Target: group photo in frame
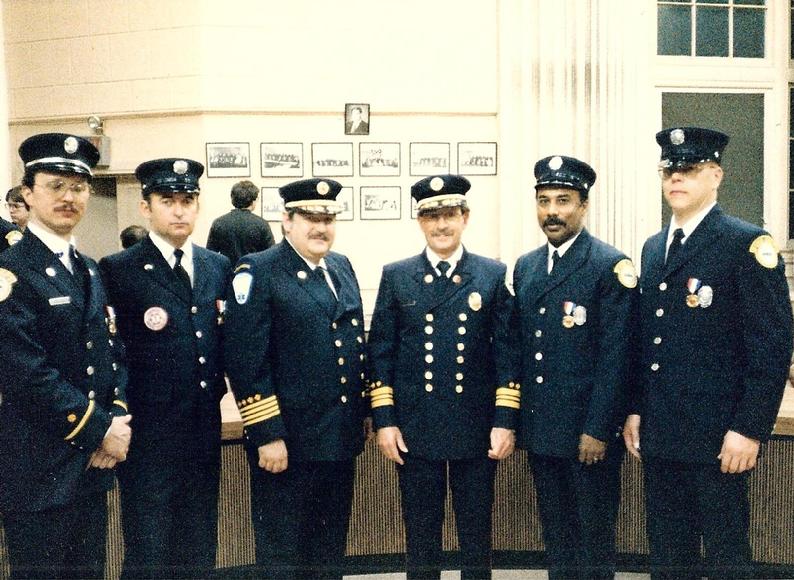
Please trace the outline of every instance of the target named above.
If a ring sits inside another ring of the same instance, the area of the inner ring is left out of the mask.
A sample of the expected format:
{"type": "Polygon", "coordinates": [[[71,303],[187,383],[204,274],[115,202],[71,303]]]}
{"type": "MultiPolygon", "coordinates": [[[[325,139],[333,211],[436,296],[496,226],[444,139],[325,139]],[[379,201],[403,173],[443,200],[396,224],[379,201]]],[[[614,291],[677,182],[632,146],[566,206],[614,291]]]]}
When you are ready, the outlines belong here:
{"type": "Polygon", "coordinates": [[[283,200],[280,195],[278,187],[261,187],[260,194],[260,214],[263,219],[269,222],[281,222],[284,209],[283,200]]]}
{"type": "Polygon", "coordinates": [[[497,144],[494,142],[459,142],[457,146],[457,153],[458,173],[464,175],[497,175],[497,144]]]}
{"type": "Polygon", "coordinates": [[[353,192],[354,188],[349,186],[343,186],[337,197],[337,201],[342,207],[342,211],[336,215],[336,221],[354,221],[354,209],[353,192]]]}
{"type": "Polygon", "coordinates": [[[370,105],[362,103],[349,103],[345,105],[344,123],[345,135],[369,135],[370,131],[370,105]]]}
{"type": "Polygon", "coordinates": [[[313,176],[318,177],[350,177],[354,175],[353,164],[353,143],[312,143],[312,168],[313,176]]]}
{"type": "Polygon", "coordinates": [[[215,143],[206,143],[207,177],[250,177],[251,173],[250,166],[250,143],[220,142],[215,143]]]}
{"type": "Polygon", "coordinates": [[[401,216],[401,186],[360,186],[360,218],[363,220],[399,220],[401,216]]]}
{"type": "Polygon", "coordinates": [[[450,173],[450,143],[420,142],[410,143],[409,163],[411,176],[425,176],[439,174],[446,174],[450,173]]]}
{"type": "Polygon", "coordinates": [[[379,143],[359,143],[359,174],[364,177],[371,176],[400,176],[400,143],[379,143]]]}
{"type": "Polygon", "coordinates": [[[260,143],[261,177],[303,177],[304,173],[304,166],[303,143],[260,143]]]}

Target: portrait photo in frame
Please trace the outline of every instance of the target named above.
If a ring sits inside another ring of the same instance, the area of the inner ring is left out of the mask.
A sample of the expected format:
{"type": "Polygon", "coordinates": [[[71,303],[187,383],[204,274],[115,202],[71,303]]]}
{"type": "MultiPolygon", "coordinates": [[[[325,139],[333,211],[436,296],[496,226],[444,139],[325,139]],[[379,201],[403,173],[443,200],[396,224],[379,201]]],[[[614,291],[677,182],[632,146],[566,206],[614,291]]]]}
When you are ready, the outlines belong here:
{"type": "Polygon", "coordinates": [[[250,166],[250,147],[249,143],[237,143],[230,142],[226,143],[206,143],[207,177],[250,177],[251,173],[250,166]]]}
{"type": "Polygon", "coordinates": [[[344,125],[345,129],[345,135],[369,135],[370,131],[370,105],[362,103],[349,103],[345,105],[344,125]]]}
{"type": "Polygon", "coordinates": [[[459,142],[457,146],[457,155],[458,173],[464,175],[497,175],[497,144],[494,142],[459,142]]]}
{"type": "Polygon", "coordinates": [[[410,176],[425,176],[437,174],[446,174],[450,173],[450,143],[421,142],[410,143],[410,176]]]}
{"type": "Polygon", "coordinates": [[[399,220],[401,216],[401,186],[362,186],[360,189],[360,218],[363,220],[399,220]]]}
{"type": "Polygon", "coordinates": [[[312,168],[313,176],[320,177],[353,176],[354,172],[353,167],[353,143],[312,143],[312,168]]]}
{"type": "Polygon", "coordinates": [[[336,215],[336,221],[354,221],[354,215],[353,192],[353,187],[343,187],[337,197],[337,201],[343,206],[343,211],[336,215]]]}
{"type": "Polygon", "coordinates": [[[359,143],[359,173],[362,177],[373,176],[400,176],[400,143],[362,143],[359,143]]]}
{"type": "Polygon", "coordinates": [[[269,222],[281,222],[284,209],[283,200],[279,193],[279,188],[275,187],[261,187],[260,196],[260,214],[262,218],[269,222]]]}
{"type": "Polygon", "coordinates": [[[304,166],[303,143],[260,143],[261,173],[261,177],[303,177],[304,173],[304,166]]]}

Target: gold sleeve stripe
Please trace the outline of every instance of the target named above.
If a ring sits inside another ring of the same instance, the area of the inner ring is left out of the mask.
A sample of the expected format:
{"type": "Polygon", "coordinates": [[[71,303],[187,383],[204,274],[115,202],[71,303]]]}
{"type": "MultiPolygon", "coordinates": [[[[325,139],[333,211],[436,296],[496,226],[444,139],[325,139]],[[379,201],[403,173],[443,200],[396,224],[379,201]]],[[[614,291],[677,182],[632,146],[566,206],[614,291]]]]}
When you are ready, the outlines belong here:
{"type": "Polygon", "coordinates": [[[383,399],[373,399],[371,402],[371,408],[376,408],[384,406],[394,406],[394,402],[392,398],[385,398],[383,399]]]}
{"type": "Polygon", "coordinates": [[[383,386],[371,390],[370,395],[372,397],[377,397],[383,395],[389,395],[389,396],[393,395],[393,388],[387,386],[383,386]]]}
{"type": "Polygon", "coordinates": [[[128,411],[128,407],[126,403],[126,402],[119,400],[114,400],[113,403],[114,404],[122,408],[124,411],[128,411]]]}
{"type": "Polygon", "coordinates": [[[520,398],[520,390],[512,388],[502,387],[496,390],[496,397],[505,396],[516,397],[520,398]]]}
{"type": "Polygon", "coordinates": [[[245,419],[247,417],[252,415],[256,415],[266,411],[277,410],[279,409],[279,405],[277,401],[272,401],[266,405],[262,405],[255,407],[251,407],[241,410],[241,417],[245,419]]]}
{"type": "Polygon", "coordinates": [[[275,402],[277,400],[275,394],[265,399],[257,401],[250,403],[238,403],[238,407],[241,411],[241,412],[275,402]]]}
{"type": "Polygon", "coordinates": [[[496,400],[496,406],[499,407],[506,407],[516,409],[520,409],[520,402],[518,401],[496,400]]]}
{"type": "Polygon", "coordinates": [[[77,425],[72,432],[67,435],[64,440],[68,441],[74,438],[84,427],[95,408],[95,401],[90,399],[85,413],[77,425]]]}
{"type": "Polygon", "coordinates": [[[279,410],[276,410],[269,413],[265,413],[260,416],[255,416],[244,420],[244,428],[264,421],[275,417],[281,414],[279,410]]]}

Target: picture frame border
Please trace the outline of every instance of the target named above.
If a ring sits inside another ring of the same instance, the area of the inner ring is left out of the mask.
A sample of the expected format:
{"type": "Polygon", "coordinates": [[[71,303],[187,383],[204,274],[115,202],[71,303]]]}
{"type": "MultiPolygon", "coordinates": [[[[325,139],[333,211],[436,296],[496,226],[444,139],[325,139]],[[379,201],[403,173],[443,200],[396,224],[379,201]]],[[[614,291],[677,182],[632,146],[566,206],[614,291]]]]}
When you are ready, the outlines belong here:
{"type": "Polygon", "coordinates": [[[364,177],[400,177],[402,173],[402,147],[400,142],[367,141],[365,142],[359,142],[359,153],[358,160],[359,176],[364,177]],[[377,145],[375,144],[390,145],[397,145],[397,155],[398,165],[396,169],[396,173],[385,173],[381,174],[365,173],[365,169],[362,165],[362,146],[367,145],[377,145]]]}
{"type": "Polygon", "coordinates": [[[360,220],[365,221],[398,221],[402,219],[402,187],[399,185],[376,185],[372,186],[359,186],[359,212],[360,220]],[[373,210],[365,210],[363,206],[364,200],[365,189],[396,189],[396,192],[398,204],[398,213],[397,217],[373,217],[366,215],[372,213],[373,210]]]}
{"type": "Polygon", "coordinates": [[[205,149],[206,173],[206,178],[241,177],[251,177],[251,161],[250,142],[223,141],[224,142],[205,142],[205,149]],[[245,146],[247,150],[247,164],[245,168],[212,168],[210,161],[210,146],[235,146],[237,145],[245,146]]]}
{"type": "Polygon", "coordinates": [[[355,173],[354,162],[355,164],[353,142],[313,142],[311,145],[311,157],[312,171],[311,173],[312,177],[353,177],[355,173]],[[315,171],[315,146],[324,146],[326,145],[345,145],[349,146],[350,152],[350,173],[329,173],[317,174],[315,171]]]}
{"type": "Polygon", "coordinates": [[[305,174],[306,161],[304,143],[302,142],[279,142],[270,141],[266,142],[260,142],[260,173],[262,178],[272,178],[289,177],[302,178],[305,174]],[[264,145],[300,145],[300,174],[294,173],[265,173],[264,162],[264,145]]]}
{"type": "Polygon", "coordinates": [[[457,172],[462,175],[493,176],[497,175],[498,171],[498,142],[494,141],[469,141],[465,142],[457,142],[457,172]],[[461,149],[461,145],[493,145],[493,149],[494,165],[491,172],[485,172],[471,171],[471,169],[463,171],[461,167],[461,157],[460,153],[461,149]]]}
{"type": "Polygon", "coordinates": [[[451,171],[452,162],[451,155],[451,142],[435,142],[421,141],[419,142],[411,142],[409,145],[408,167],[410,176],[415,176],[422,177],[436,174],[447,173],[451,171]],[[414,173],[413,165],[414,147],[416,145],[446,145],[447,149],[447,167],[446,171],[431,172],[425,173],[414,173]]]}

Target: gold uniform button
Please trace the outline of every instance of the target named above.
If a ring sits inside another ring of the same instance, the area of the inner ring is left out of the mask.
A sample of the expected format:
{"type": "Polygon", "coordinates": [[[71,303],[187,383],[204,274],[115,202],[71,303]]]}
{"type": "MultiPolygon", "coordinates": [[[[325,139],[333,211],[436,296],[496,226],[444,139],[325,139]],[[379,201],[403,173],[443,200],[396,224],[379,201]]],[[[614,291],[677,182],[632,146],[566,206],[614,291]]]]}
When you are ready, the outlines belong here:
{"type": "Polygon", "coordinates": [[[93,343],[92,341],[88,341],[86,344],[86,349],[91,350],[93,347],[93,343]]]}
{"type": "Polygon", "coordinates": [[[458,364],[463,364],[464,360],[464,358],[463,356],[459,356],[455,358],[458,364]]]}
{"type": "Polygon", "coordinates": [[[351,324],[354,326],[358,326],[359,322],[356,318],[354,318],[351,320],[351,324]]]}
{"type": "Polygon", "coordinates": [[[86,374],[90,376],[94,374],[95,370],[93,366],[88,366],[86,369],[86,374]]]}
{"type": "Polygon", "coordinates": [[[462,381],[463,379],[463,373],[457,372],[455,376],[457,381],[462,381]]]}
{"type": "Polygon", "coordinates": [[[88,394],[88,398],[89,400],[93,400],[95,397],[95,391],[91,390],[88,394]]]}
{"type": "Polygon", "coordinates": [[[360,373],[360,377],[362,380],[365,379],[365,373],[361,372],[363,373],[360,373]]]}
{"type": "Polygon", "coordinates": [[[340,398],[340,400],[343,404],[346,403],[347,403],[348,398],[344,395],[343,394],[340,398]]]}
{"type": "Polygon", "coordinates": [[[426,342],[425,345],[425,349],[429,351],[433,349],[433,343],[431,342],[426,342]]]}
{"type": "Polygon", "coordinates": [[[341,357],[338,360],[338,365],[340,366],[344,365],[345,360],[343,359],[345,358],[341,357]]]}
{"type": "Polygon", "coordinates": [[[424,332],[428,335],[432,335],[433,331],[433,327],[429,325],[427,325],[424,330],[424,332]]]}
{"type": "Polygon", "coordinates": [[[342,345],[342,341],[338,339],[334,343],[336,347],[341,347],[342,345]]]}
{"type": "Polygon", "coordinates": [[[659,370],[660,366],[658,363],[652,363],[650,368],[651,368],[652,371],[655,372],[659,370]]]}
{"type": "Polygon", "coordinates": [[[433,322],[434,318],[433,314],[431,313],[427,313],[425,316],[425,320],[429,322],[433,322]]]}
{"type": "Polygon", "coordinates": [[[363,337],[359,336],[356,339],[359,344],[363,344],[364,340],[363,341],[363,337]]]}
{"type": "Polygon", "coordinates": [[[114,395],[118,396],[120,391],[118,388],[115,388],[114,391],[114,395]]]}
{"type": "Polygon", "coordinates": [[[667,291],[665,290],[669,287],[668,286],[666,282],[662,282],[661,284],[660,282],[659,289],[661,291],[667,291]]]}
{"type": "Polygon", "coordinates": [[[543,356],[544,355],[540,352],[537,352],[535,355],[535,359],[539,361],[542,360],[543,356]]]}
{"type": "Polygon", "coordinates": [[[460,313],[458,316],[459,320],[463,322],[467,321],[468,316],[464,313],[460,313]]]}
{"type": "Polygon", "coordinates": [[[433,388],[432,384],[429,384],[429,383],[425,385],[425,389],[427,393],[432,392],[433,388]]]}
{"type": "Polygon", "coordinates": [[[463,386],[459,384],[455,387],[456,392],[460,394],[461,393],[463,392],[463,386]]]}
{"type": "Polygon", "coordinates": [[[661,344],[662,340],[662,338],[660,337],[656,337],[653,339],[653,343],[656,345],[657,345],[661,344]]]}
{"type": "Polygon", "coordinates": [[[117,371],[119,367],[118,368],[118,364],[115,362],[113,362],[112,365],[112,369],[115,371],[117,371]]]}
{"type": "Polygon", "coordinates": [[[333,322],[331,326],[332,329],[335,330],[339,327],[338,326],[336,322],[333,322]]]}
{"type": "Polygon", "coordinates": [[[207,382],[203,380],[200,383],[200,385],[202,389],[206,389],[207,387],[207,382]]]}
{"type": "Polygon", "coordinates": [[[432,363],[433,363],[434,358],[433,355],[428,354],[428,355],[425,356],[425,362],[429,364],[432,363]]]}
{"type": "Polygon", "coordinates": [[[458,334],[461,335],[465,335],[466,333],[466,328],[462,326],[458,328],[458,334]]]}
{"type": "Polygon", "coordinates": [[[194,314],[198,313],[198,307],[194,305],[194,306],[191,307],[191,313],[194,314]]]}
{"type": "Polygon", "coordinates": [[[535,337],[539,337],[538,338],[542,337],[543,332],[539,329],[535,331],[535,337]]]}
{"type": "Polygon", "coordinates": [[[359,357],[361,361],[363,361],[365,357],[364,358],[364,354],[360,354],[359,357]]]}
{"type": "Polygon", "coordinates": [[[112,339],[108,339],[108,343],[111,347],[114,346],[114,341],[112,339]]]}
{"type": "Polygon", "coordinates": [[[196,331],[195,335],[197,338],[201,339],[203,335],[202,331],[198,330],[199,331],[196,331]]]}
{"type": "Polygon", "coordinates": [[[657,317],[662,317],[664,314],[664,309],[662,308],[658,308],[655,313],[657,317]]]}
{"type": "Polygon", "coordinates": [[[456,347],[458,351],[462,351],[461,352],[465,350],[465,344],[463,343],[457,343],[456,347]]]}
{"type": "Polygon", "coordinates": [[[344,376],[341,376],[340,379],[340,383],[342,384],[346,384],[347,380],[348,379],[344,376]]]}
{"type": "Polygon", "coordinates": [[[76,415],[72,413],[67,416],[67,421],[70,423],[74,423],[77,419],[76,415]]]}
{"type": "Polygon", "coordinates": [[[433,378],[433,373],[430,371],[426,371],[424,374],[424,379],[425,377],[428,381],[429,380],[433,378]]]}

